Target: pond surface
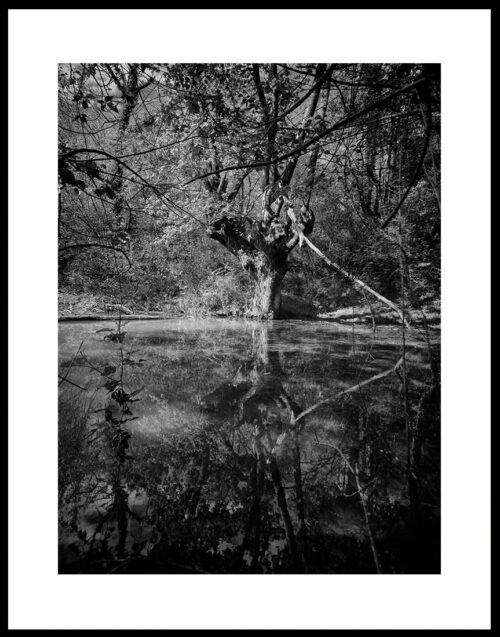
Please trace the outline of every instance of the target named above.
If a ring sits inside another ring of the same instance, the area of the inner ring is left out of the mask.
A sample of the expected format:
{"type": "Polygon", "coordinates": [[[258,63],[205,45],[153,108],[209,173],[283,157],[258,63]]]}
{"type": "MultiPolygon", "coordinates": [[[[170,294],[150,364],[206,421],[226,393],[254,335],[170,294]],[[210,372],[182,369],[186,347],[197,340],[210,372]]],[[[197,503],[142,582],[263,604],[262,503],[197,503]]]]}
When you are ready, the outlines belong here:
{"type": "Polygon", "coordinates": [[[392,573],[439,572],[440,449],[439,390],[435,377],[439,362],[439,338],[406,337],[404,362],[400,328],[347,327],[320,321],[277,321],[265,323],[219,319],[132,321],[120,327],[108,321],[59,324],[59,483],[60,573],[392,573]]]}

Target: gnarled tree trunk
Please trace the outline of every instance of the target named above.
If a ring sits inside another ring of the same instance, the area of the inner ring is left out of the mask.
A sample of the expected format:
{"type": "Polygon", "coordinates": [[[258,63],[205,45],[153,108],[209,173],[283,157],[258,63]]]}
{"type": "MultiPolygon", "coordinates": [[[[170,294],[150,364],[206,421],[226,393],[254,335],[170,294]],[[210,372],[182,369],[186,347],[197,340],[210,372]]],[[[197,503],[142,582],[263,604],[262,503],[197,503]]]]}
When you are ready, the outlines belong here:
{"type": "Polygon", "coordinates": [[[281,307],[281,290],[282,282],[288,270],[288,255],[298,242],[300,233],[310,234],[314,223],[313,215],[304,206],[298,216],[292,219],[284,209],[288,207],[281,205],[279,210],[275,210],[261,221],[235,217],[223,217],[217,220],[212,219],[208,231],[209,236],[219,242],[238,258],[241,265],[249,273],[254,283],[253,298],[250,314],[253,318],[266,319],[280,319],[281,307]]]}
{"type": "MultiPolygon", "coordinates": [[[[259,65],[255,64],[252,69],[258,98],[262,108],[263,124],[266,128],[265,160],[262,172],[262,198],[261,217],[257,219],[246,216],[232,216],[222,212],[235,198],[245,177],[229,189],[226,175],[216,171],[222,167],[217,149],[212,143],[210,159],[212,171],[205,181],[206,188],[214,197],[214,209],[207,215],[208,235],[218,241],[235,255],[254,281],[254,295],[250,313],[254,318],[269,319],[281,318],[281,284],[288,269],[287,256],[298,243],[302,246],[303,237],[311,233],[314,226],[314,216],[309,207],[314,181],[319,148],[310,155],[304,166],[306,178],[302,188],[291,188],[291,182],[299,160],[299,155],[291,155],[281,170],[275,160],[277,128],[280,95],[276,85],[273,91],[272,102],[268,103],[262,84],[259,65]],[[217,204],[224,204],[218,208],[217,204]]],[[[316,66],[315,83],[310,93],[311,99],[303,114],[302,123],[297,129],[294,141],[299,146],[305,140],[319,104],[322,83],[333,69],[322,63],[316,66]]],[[[327,90],[319,118],[325,120],[329,92],[327,90]]],[[[268,75],[277,81],[277,65],[271,65],[268,75]]]]}
{"type": "Polygon", "coordinates": [[[286,268],[274,269],[266,263],[257,267],[253,276],[255,285],[251,312],[251,316],[259,318],[266,318],[275,319],[281,317],[281,289],[282,281],[286,273],[286,268]]]}

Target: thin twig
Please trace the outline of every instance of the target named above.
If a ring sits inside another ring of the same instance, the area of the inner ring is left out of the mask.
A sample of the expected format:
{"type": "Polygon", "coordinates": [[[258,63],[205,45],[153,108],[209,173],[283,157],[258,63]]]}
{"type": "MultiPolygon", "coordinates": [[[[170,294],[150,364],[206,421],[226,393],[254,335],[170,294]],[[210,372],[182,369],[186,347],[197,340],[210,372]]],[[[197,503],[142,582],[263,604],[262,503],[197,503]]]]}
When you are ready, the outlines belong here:
{"type": "Polygon", "coordinates": [[[369,513],[366,498],[363,492],[364,487],[360,483],[357,465],[353,468],[346,456],[338,446],[332,443],[319,443],[322,445],[331,447],[338,452],[349,470],[354,476],[356,484],[364,514],[368,536],[376,570],[378,574],[382,573],[380,562],[374,539],[371,528],[371,524],[369,518],[369,513]]]}
{"type": "Polygon", "coordinates": [[[82,387],[79,385],[60,375],[57,376],[61,379],[61,383],[59,383],[59,385],[64,381],[80,389],[81,390],[86,391],[86,388],[82,387]]]}

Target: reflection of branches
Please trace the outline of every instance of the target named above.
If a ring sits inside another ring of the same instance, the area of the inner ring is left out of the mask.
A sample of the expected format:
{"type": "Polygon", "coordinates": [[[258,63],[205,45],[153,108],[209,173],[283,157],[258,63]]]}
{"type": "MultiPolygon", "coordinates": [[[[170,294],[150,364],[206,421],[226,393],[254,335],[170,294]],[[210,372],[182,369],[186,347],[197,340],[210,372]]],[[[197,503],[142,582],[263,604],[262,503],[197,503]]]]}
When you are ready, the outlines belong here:
{"type": "Polygon", "coordinates": [[[300,433],[296,428],[294,433],[293,456],[293,469],[295,493],[299,528],[297,533],[301,554],[302,561],[306,570],[307,570],[308,549],[304,497],[303,481],[301,463],[300,433]]]}
{"type": "Polygon", "coordinates": [[[193,488],[192,492],[189,498],[188,505],[185,514],[185,519],[196,517],[197,511],[203,488],[207,481],[209,469],[210,457],[210,447],[208,443],[205,443],[202,453],[201,465],[197,482],[193,488]]]}
{"type": "Polygon", "coordinates": [[[59,383],[60,386],[63,381],[66,381],[71,384],[81,389],[85,389],[74,383],[71,381],[67,380],[67,377],[77,357],[81,350],[83,343],[83,341],[82,341],[76,353],[70,363],[67,370],[65,375],[64,376],[58,375],[58,376],[61,380],[59,383]]]}
{"type": "Polygon", "coordinates": [[[290,514],[287,503],[283,484],[276,457],[273,453],[267,460],[268,468],[273,483],[276,497],[285,527],[285,532],[294,564],[296,568],[303,570],[304,566],[300,559],[296,539],[290,514]]]}
{"type": "Polygon", "coordinates": [[[380,563],[371,528],[369,517],[367,498],[364,492],[365,487],[362,486],[360,482],[357,464],[353,467],[346,456],[338,446],[332,443],[323,443],[325,442],[319,444],[335,449],[339,454],[349,470],[354,476],[356,482],[357,492],[359,494],[364,514],[367,531],[373,556],[375,567],[378,574],[381,574],[381,570],[380,563]]]}
{"type": "Polygon", "coordinates": [[[264,460],[258,441],[254,440],[255,446],[255,451],[253,459],[249,482],[252,495],[252,502],[248,517],[244,527],[244,537],[242,542],[235,554],[235,564],[241,561],[250,543],[252,532],[254,530],[254,537],[252,545],[252,569],[256,571],[258,565],[261,537],[261,498],[264,485],[264,460]]]}
{"type": "Polygon", "coordinates": [[[382,372],[336,394],[322,400],[303,411],[296,417],[292,414],[291,423],[295,424],[307,415],[322,405],[336,400],[343,396],[354,392],[364,386],[389,375],[395,372],[402,365],[403,359],[402,356],[394,366],[384,372],[382,372]]]}

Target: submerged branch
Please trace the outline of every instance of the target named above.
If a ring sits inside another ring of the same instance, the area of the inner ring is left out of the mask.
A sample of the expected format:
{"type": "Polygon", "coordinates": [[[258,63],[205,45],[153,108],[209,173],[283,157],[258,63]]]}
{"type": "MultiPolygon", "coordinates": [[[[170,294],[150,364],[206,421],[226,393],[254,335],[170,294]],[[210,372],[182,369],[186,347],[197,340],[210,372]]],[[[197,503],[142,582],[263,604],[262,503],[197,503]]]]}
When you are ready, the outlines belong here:
{"type": "Polygon", "coordinates": [[[401,309],[391,301],[374,290],[365,283],[344,269],[336,263],[331,261],[325,254],[304,235],[302,234],[302,239],[326,264],[346,277],[355,285],[364,291],[368,292],[374,296],[397,313],[402,322],[409,328],[410,326],[401,309]]]}

